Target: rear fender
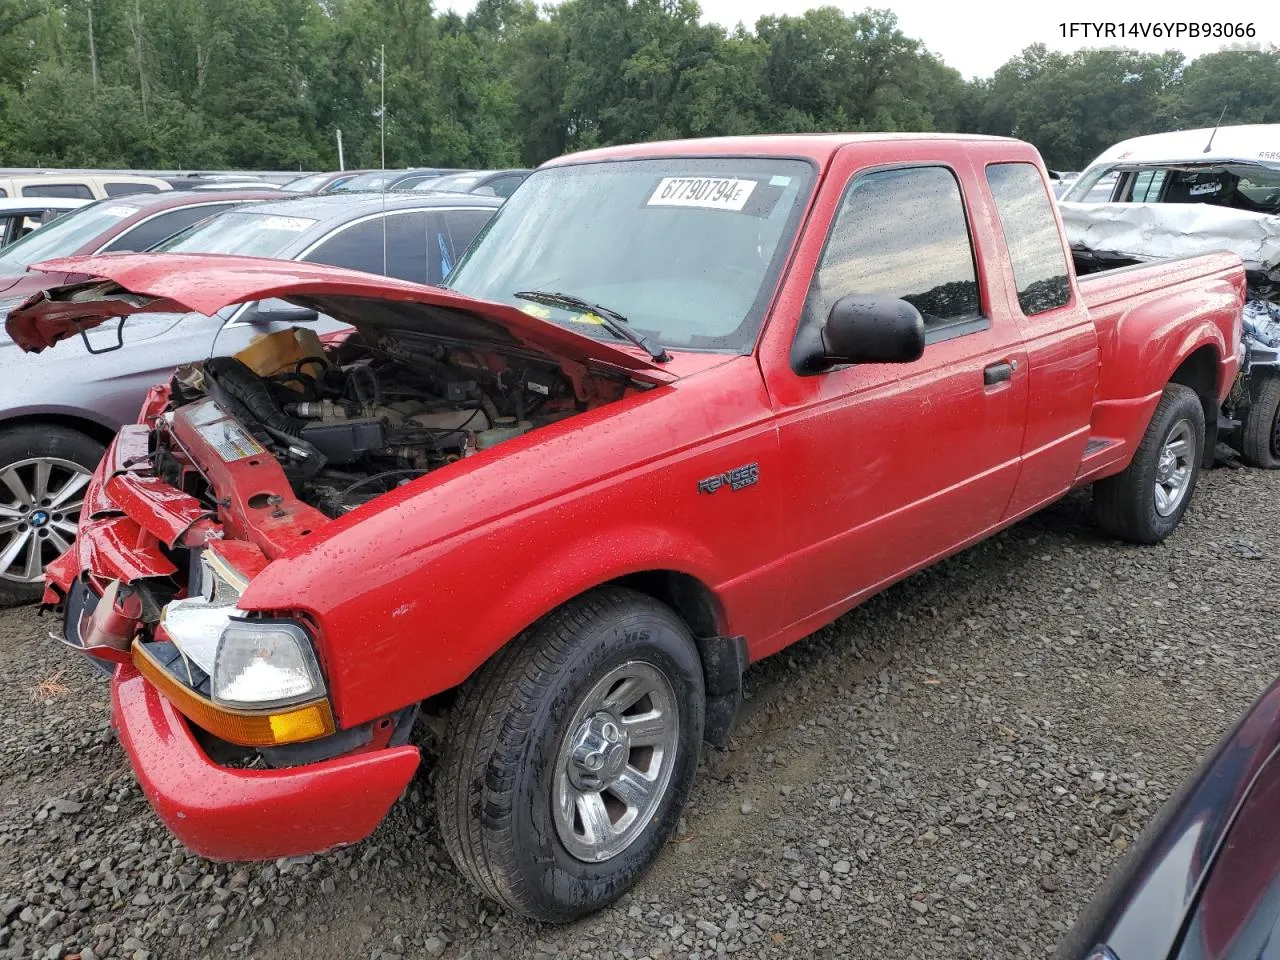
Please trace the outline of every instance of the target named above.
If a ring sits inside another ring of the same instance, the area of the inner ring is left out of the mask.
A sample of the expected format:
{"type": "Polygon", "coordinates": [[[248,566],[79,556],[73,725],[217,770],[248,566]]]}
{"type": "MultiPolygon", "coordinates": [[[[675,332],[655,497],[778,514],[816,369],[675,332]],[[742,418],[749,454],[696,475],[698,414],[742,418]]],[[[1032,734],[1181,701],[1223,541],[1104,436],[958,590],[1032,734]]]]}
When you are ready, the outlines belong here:
{"type": "MultiPolygon", "coordinates": [[[[1212,347],[1218,360],[1234,355],[1235,330],[1240,322],[1240,299],[1233,286],[1226,279],[1207,282],[1205,287],[1179,289],[1139,304],[1119,317],[1112,332],[1110,349],[1103,354],[1099,399],[1103,401],[1138,399],[1162,391],[1183,362],[1201,347],[1212,347]]],[[[1221,371],[1214,386],[1214,400],[1222,401],[1230,387],[1230,377],[1221,371]]]]}

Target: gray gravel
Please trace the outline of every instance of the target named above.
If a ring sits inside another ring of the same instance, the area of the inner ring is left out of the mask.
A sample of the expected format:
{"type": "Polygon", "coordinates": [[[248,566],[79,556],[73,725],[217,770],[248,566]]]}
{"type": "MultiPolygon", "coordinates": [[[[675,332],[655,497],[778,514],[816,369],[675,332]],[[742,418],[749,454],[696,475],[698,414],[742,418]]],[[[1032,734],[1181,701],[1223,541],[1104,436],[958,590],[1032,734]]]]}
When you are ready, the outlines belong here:
{"type": "Polygon", "coordinates": [[[504,914],[471,892],[448,861],[433,821],[426,773],[369,842],[337,854],[268,864],[216,865],[185,854],[152,817],[109,730],[107,688],[91,670],[44,638],[52,624],[28,609],[0,614],[0,957],[158,960],[171,957],[415,958],[821,956],[884,958],[1045,956],[1160,804],[1269,681],[1280,658],[1272,571],[1280,553],[1280,475],[1220,469],[1205,477],[1182,530],[1162,548],[1142,549],[1104,541],[1089,526],[1086,497],[1078,496],[902,585],[749,673],[749,701],[730,750],[707,757],[679,837],[634,892],[605,913],[566,928],[541,927],[504,914]]]}

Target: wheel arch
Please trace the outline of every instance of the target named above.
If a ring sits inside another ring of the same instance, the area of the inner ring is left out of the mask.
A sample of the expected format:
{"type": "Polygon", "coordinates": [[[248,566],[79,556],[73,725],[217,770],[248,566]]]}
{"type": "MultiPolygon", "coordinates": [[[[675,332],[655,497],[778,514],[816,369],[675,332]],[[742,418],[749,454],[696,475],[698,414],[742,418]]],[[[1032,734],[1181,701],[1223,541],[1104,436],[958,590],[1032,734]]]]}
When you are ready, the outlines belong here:
{"type": "Polygon", "coordinates": [[[1204,343],[1187,355],[1172,373],[1167,382],[1180,384],[1191,388],[1199,398],[1204,412],[1205,428],[1204,449],[1202,453],[1202,467],[1212,467],[1217,440],[1219,404],[1218,399],[1219,385],[1218,381],[1221,356],[1215,343],[1204,343]]]}
{"type": "MultiPolygon", "coordinates": [[[[719,595],[703,578],[679,569],[655,567],[602,578],[564,592],[525,625],[524,630],[566,605],[603,588],[620,586],[652,599],[672,610],[689,628],[702,665],[706,702],[704,740],[713,746],[725,747],[743,698],[742,678],[750,659],[745,637],[727,635],[728,618],[719,595]]],[[[425,703],[435,702],[439,709],[448,709],[461,684],[429,697],[425,703]]],[[[496,646],[473,670],[477,670],[504,651],[523,630],[511,634],[511,640],[496,646]]],[[[428,706],[428,714],[437,711],[428,706]]]]}
{"type": "Polygon", "coordinates": [[[0,431],[29,426],[51,425],[64,427],[88,436],[105,447],[109,445],[116,435],[117,430],[115,426],[96,420],[75,412],[60,410],[24,413],[0,419],[0,431]]]}

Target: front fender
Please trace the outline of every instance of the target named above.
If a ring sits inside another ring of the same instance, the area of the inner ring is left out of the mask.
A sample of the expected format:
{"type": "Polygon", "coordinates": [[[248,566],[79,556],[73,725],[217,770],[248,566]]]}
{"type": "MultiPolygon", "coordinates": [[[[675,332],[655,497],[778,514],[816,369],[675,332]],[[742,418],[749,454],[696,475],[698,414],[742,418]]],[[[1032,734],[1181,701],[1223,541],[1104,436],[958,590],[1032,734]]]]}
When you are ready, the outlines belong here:
{"type": "Polygon", "coordinates": [[[318,647],[341,726],[363,723],[456,686],[526,627],[574,596],[620,576],[654,570],[676,571],[695,578],[716,593],[727,632],[770,632],[779,603],[758,579],[780,556],[787,472],[758,366],[744,356],[668,387],[597,409],[441,469],[417,487],[408,486],[335,521],[299,549],[271,563],[254,578],[239,602],[245,610],[305,612],[318,634],[318,647]],[[741,482],[718,482],[735,472],[741,482]]]}
{"type": "MultiPolygon", "coordinates": [[[[361,579],[363,592],[345,603],[311,612],[319,631],[337,714],[343,727],[372,719],[405,704],[419,701],[459,685],[511,639],[558,606],[596,586],[627,575],[652,570],[670,570],[692,576],[713,590],[730,577],[707,543],[676,528],[621,518],[610,524],[584,523],[569,535],[521,536],[519,523],[539,524],[535,517],[451,542],[414,558],[393,575],[389,568],[368,571],[361,579]]],[[[547,532],[562,527],[563,518],[543,518],[547,532]]]]}

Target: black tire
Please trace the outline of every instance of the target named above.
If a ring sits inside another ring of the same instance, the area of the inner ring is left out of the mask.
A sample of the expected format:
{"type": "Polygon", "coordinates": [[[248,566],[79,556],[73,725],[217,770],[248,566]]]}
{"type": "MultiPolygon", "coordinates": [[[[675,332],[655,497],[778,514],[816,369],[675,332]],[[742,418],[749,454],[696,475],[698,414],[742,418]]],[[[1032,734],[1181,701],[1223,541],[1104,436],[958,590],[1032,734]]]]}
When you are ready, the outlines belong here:
{"type": "Polygon", "coordinates": [[[703,735],[705,695],[701,662],[687,626],[672,610],[644,595],[621,588],[599,588],[549,614],[496,655],[463,686],[453,710],[438,769],[436,790],[439,822],[445,845],[460,870],[481,892],[515,912],[540,921],[567,922],[608,905],[628,890],[651,865],[675,830],[693,782],[703,735]],[[613,671],[638,662],[659,669],[671,686],[679,735],[669,778],[656,808],[628,846],[602,862],[588,862],[571,855],[558,831],[552,798],[561,750],[576,714],[594,688],[613,671]]]}
{"type": "Polygon", "coordinates": [[[1247,466],[1269,469],[1280,469],[1280,423],[1277,418],[1280,413],[1280,377],[1267,375],[1261,378],[1254,398],[1247,412],[1242,431],[1242,454],[1247,466]]]}
{"type": "Polygon", "coordinates": [[[1110,535],[1138,544],[1155,544],[1161,542],[1177,527],[1193,496],[1202,463],[1205,438],[1204,410],[1199,397],[1191,388],[1178,384],[1171,384],[1166,387],[1130,465],[1121,474],[1095,482],[1093,496],[1096,519],[1100,527],[1110,535]],[[1194,448],[1189,455],[1189,478],[1177,506],[1165,516],[1157,508],[1155,491],[1162,450],[1176,428],[1183,423],[1190,424],[1194,448]]]}
{"type": "MultiPolygon", "coordinates": [[[[23,461],[45,458],[50,458],[75,464],[90,472],[96,467],[104,452],[102,444],[82,433],[62,426],[45,424],[26,424],[0,430],[0,474],[23,461]]],[[[43,591],[43,582],[26,583],[4,576],[6,571],[0,569],[0,606],[9,606],[38,600],[43,591]]],[[[0,485],[0,503],[12,507],[19,505],[18,499],[7,486],[0,485]]],[[[41,546],[42,558],[41,568],[57,554],[51,543],[41,546]]],[[[4,553],[14,534],[0,532],[0,554],[4,553]]],[[[26,557],[27,546],[18,554],[19,558],[26,557]]],[[[74,536],[60,533],[68,543],[74,536]]]]}

